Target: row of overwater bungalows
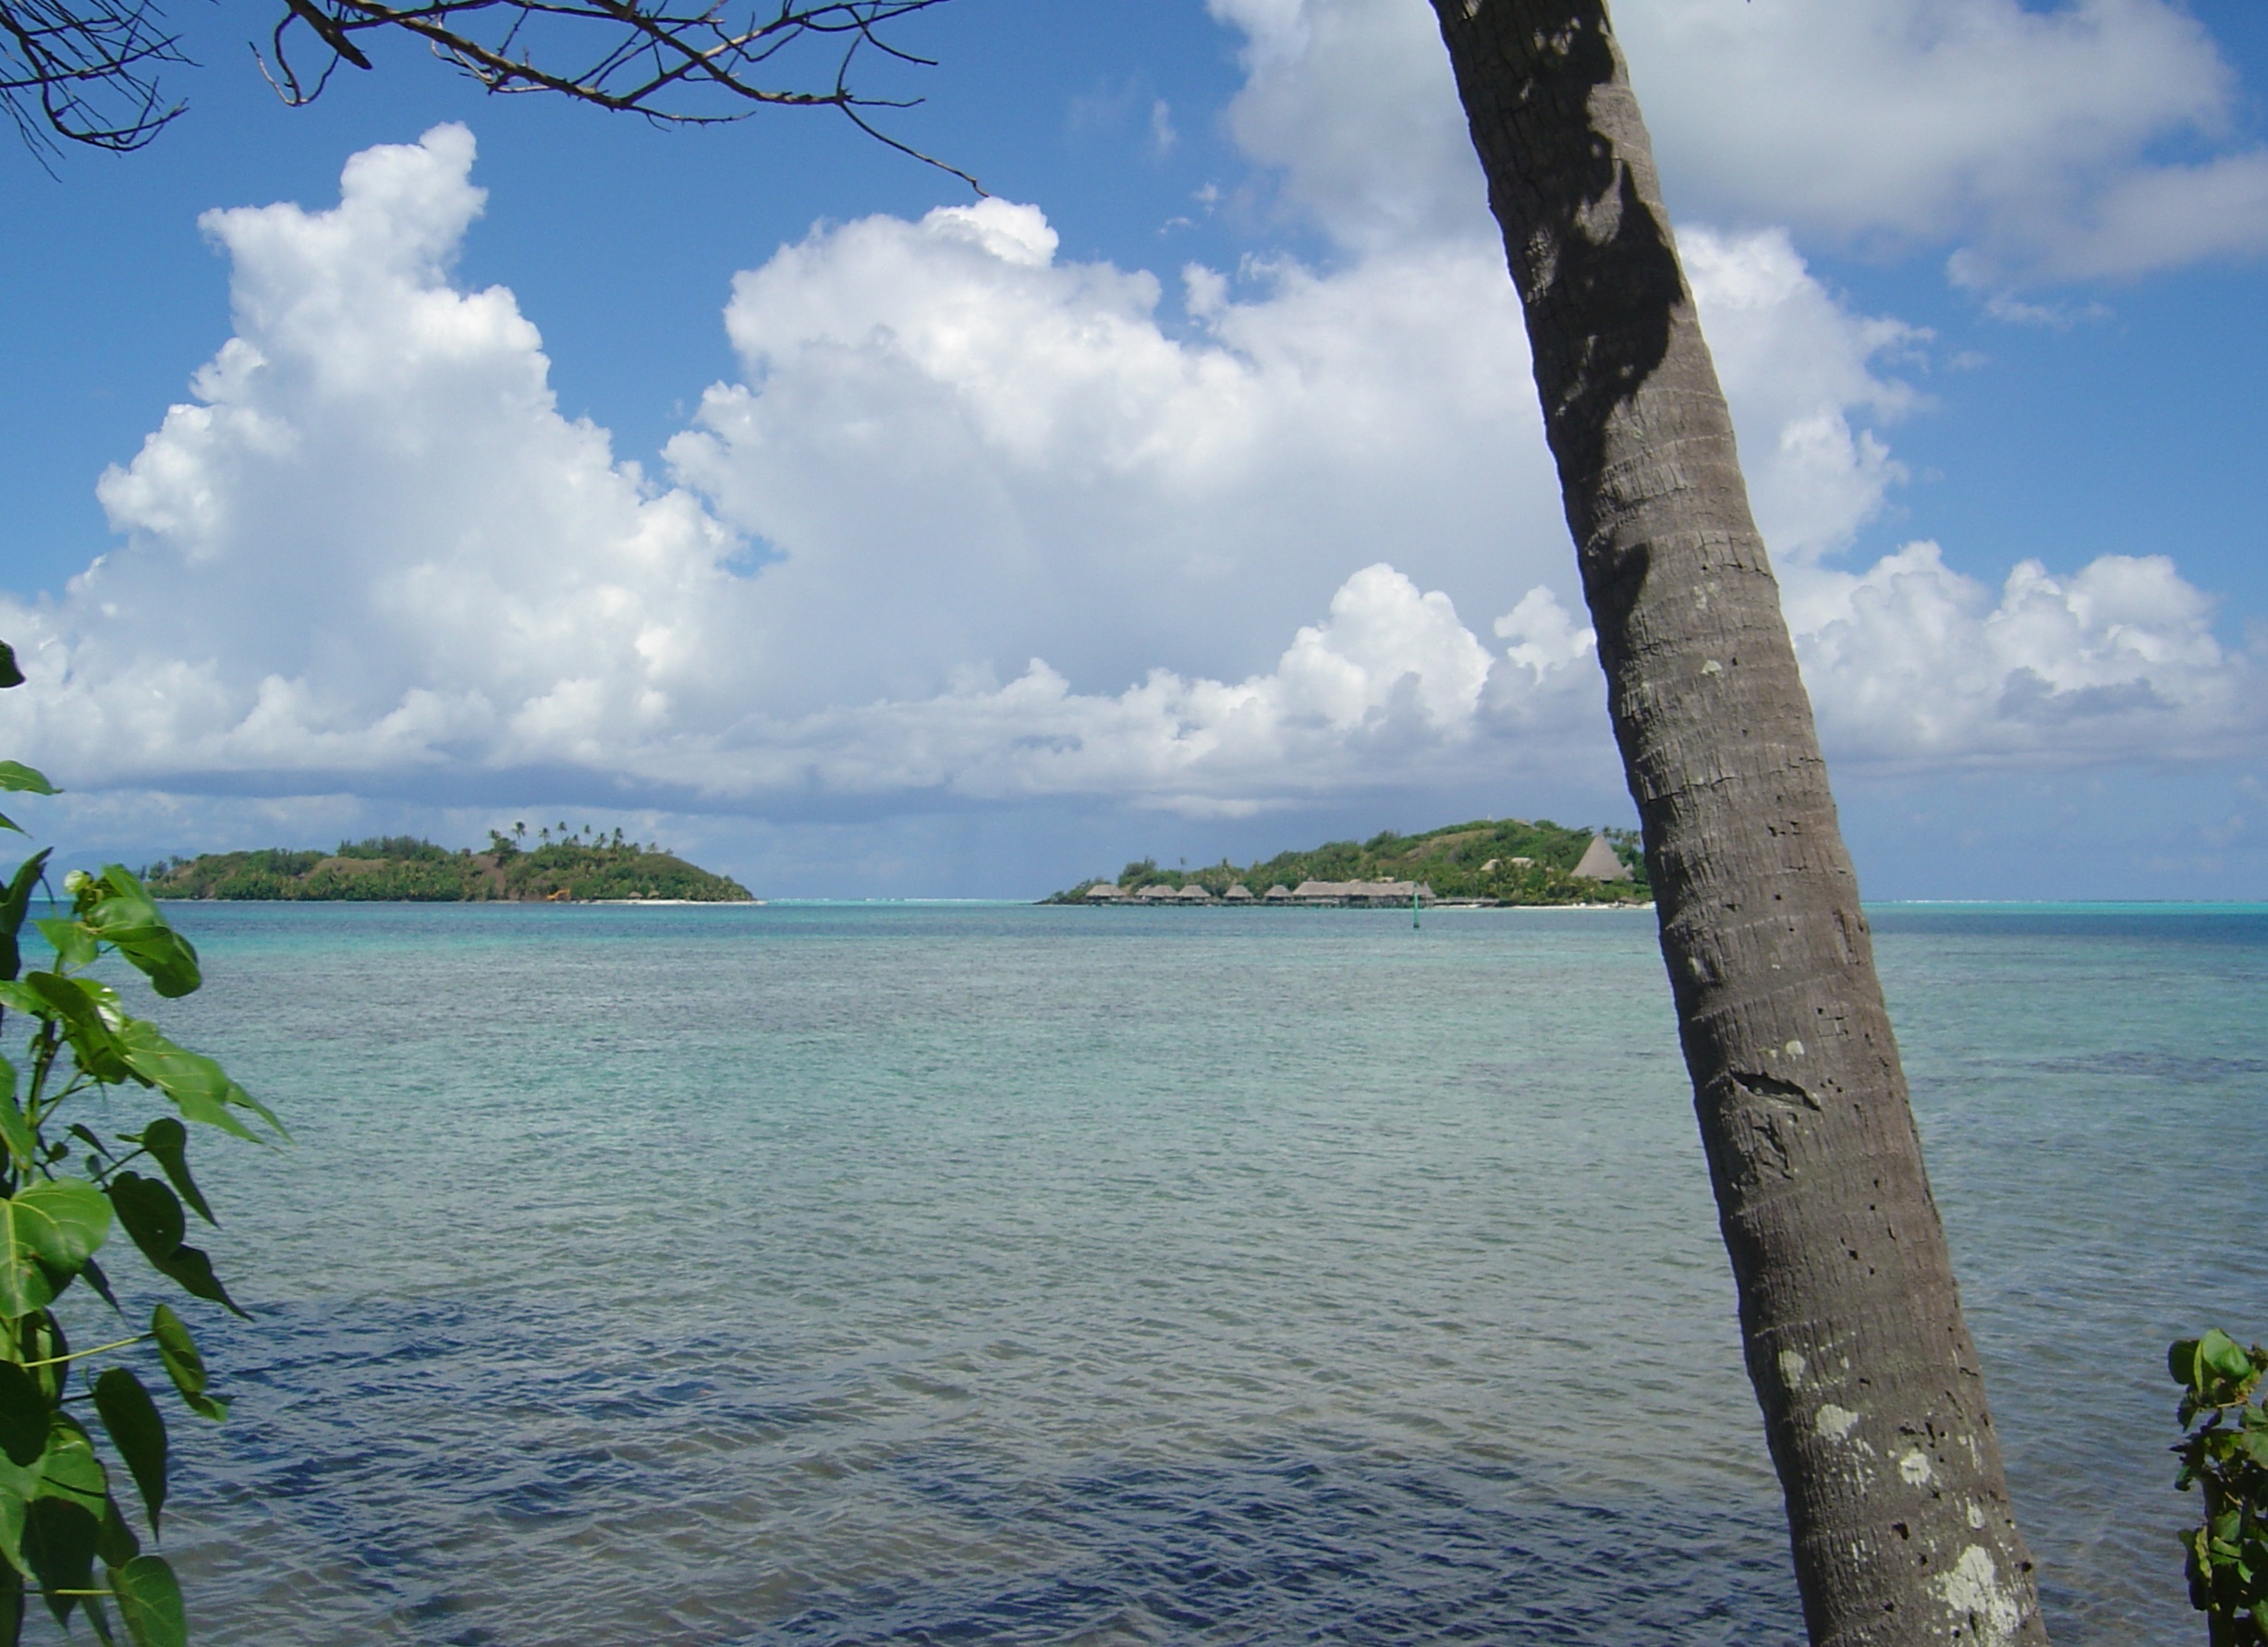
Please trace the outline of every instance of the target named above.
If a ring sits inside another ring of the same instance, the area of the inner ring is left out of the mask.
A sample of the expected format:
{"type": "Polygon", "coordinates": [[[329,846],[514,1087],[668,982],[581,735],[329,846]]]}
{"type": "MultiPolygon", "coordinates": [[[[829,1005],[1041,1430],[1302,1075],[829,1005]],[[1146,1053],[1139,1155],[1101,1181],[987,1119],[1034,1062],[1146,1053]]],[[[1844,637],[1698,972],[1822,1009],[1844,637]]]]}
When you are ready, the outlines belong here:
{"type": "Polygon", "coordinates": [[[1130,894],[1116,884],[1097,884],[1083,895],[1090,904],[1146,906],[1260,905],[1318,908],[1387,908],[1431,907],[1435,900],[1430,884],[1406,881],[1330,882],[1309,880],[1291,889],[1278,884],[1258,897],[1242,883],[1230,885],[1219,897],[1195,883],[1177,888],[1161,884],[1148,884],[1130,894]]]}
{"type": "MultiPolygon", "coordinates": [[[[1429,883],[1389,880],[1331,882],[1309,879],[1291,888],[1277,884],[1257,897],[1243,883],[1234,884],[1219,896],[1194,883],[1177,888],[1161,884],[1151,884],[1130,892],[1114,884],[1101,883],[1089,887],[1082,897],[1090,905],[1139,907],[1256,906],[1318,908],[1389,908],[1433,907],[1436,898],[1429,883]]],[[[1603,836],[1594,836],[1578,865],[1569,872],[1572,877],[1600,881],[1629,881],[1633,877],[1603,836]]],[[[1524,867],[1530,860],[1515,859],[1506,861],[1524,867]]],[[[1492,860],[1482,870],[1494,870],[1497,860],[1492,860]]]]}

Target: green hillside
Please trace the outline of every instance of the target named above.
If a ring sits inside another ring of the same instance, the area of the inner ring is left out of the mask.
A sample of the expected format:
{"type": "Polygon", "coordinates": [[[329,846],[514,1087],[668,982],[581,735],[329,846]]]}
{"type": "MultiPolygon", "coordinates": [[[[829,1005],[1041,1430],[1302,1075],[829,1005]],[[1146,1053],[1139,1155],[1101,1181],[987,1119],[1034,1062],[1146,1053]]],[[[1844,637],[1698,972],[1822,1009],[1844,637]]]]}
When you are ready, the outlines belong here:
{"type": "Polygon", "coordinates": [[[493,831],[488,851],[452,850],[413,836],[386,836],[340,844],[335,852],[271,848],[165,860],[142,872],[151,892],[158,897],[280,901],[563,901],[671,899],[707,902],[750,901],[747,889],[657,848],[586,831],[567,833],[554,839],[546,830],[539,846],[528,851],[513,837],[493,831]]]}
{"type": "MultiPolygon", "coordinates": [[[[1386,879],[1427,882],[1440,898],[1482,898],[1521,905],[1642,902],[1652,897],[1635,831],[1571,828],[1549,821],[1481,820],[1408,836],[1386,830],[1364,842],[1335,841],[1311,849],[1287,851],[1244,867],[1223,862],[1194,870],[1165,870],[1150,859],[1127,864],[1116,883],[1129,893],[1148,884],[1201,884],[1217,896],[1239,882],[1259,896],[1276,884],[1294,888],[1303,880],[1343,881],[1386,879]],[[1569,875],[1594,834],[1603,834],[1636,879],[1628,883],[1600,883],[1569,875]]],[[[1052,896],[1048,902],[1077,903],[1095,882],[1091,880],[1052,896]]]]}

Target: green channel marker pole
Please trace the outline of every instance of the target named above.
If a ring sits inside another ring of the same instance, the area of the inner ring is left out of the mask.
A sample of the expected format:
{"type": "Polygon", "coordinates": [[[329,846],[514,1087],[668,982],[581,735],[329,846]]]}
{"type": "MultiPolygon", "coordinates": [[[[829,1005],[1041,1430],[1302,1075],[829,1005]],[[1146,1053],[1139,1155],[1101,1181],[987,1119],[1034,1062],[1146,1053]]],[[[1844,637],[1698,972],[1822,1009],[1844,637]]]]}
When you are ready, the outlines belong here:
{"type": "Polygon", "coordinates": [[[1421,924],[1420,913],[1419,893],[1413,884],[1412,901],[1413,930],[1421,930],[1421,924]]]}

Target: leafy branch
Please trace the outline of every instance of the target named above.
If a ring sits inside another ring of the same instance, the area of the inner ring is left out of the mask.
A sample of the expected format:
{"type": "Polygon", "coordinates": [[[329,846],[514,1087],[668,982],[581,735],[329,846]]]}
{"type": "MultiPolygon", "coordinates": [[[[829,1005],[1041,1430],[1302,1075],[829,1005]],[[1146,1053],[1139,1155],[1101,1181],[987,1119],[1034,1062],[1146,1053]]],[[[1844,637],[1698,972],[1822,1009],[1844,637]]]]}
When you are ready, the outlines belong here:
{"type": "MultiPolygon", "coordinates": [[[[213,1061],[174,1043],[152,1023],[128,1014],[118,992],[91,970],[114,956],[140,972],[160,997],[180,998],[202,984],[195,948],[170,927],[140,882],[120,865],[62,878],[68,911],[32,921],[54,953],[47,968],[25,967],[21,933],[51,854],[44,849],[23,860],[0,892],[0,1036],[13,1013],[26,1034],[22,1066],[0,1056],[0,1647],[19,1640],[28,1596],[39,1595],[59,1625],[82,1609],[104,1643],[116,1641],[108,1603],[135,1647],[182,1647],[189,1636],[179,1587],[165,1558],[144,1552],[90,1429],[67,1405],[86,1399],[140,1500],[151,1541],[158,1539],[169,1472],[167,1426],[148,1385],[124,1358],[93,1372],[85,1364],[139,1350],[192,1413],[215,1421],[226,1417],[190,1330],[167,1302],[152,1306],[146,1329],[80,1350],[72,1350],[55,1304],[78,1281],[123,1316],[116,1287],[96,1255],[121,1228],[149,1271],[186,1293],[242,1315],[203,1250],[187,1243],[189,1215],[217,1222],[189,1165],[189,1125],[208,1126],[256,1142],[287,1136],[278,1120],[213,1061]],[[162,1107],[138,1129],[102,1135],[78,1115],[111,1116],[115,1100],[145,1093],[162,1107]]],[[[0,790],[51,795],[54,787],[31,767],[0,762],[0,790]]],[[[22,683],[11,652],[0,642],[0,688],[22,683]]]]}
{"type": "Polygon", "coordinates": [[[2198,1338],[2178,1340],[2170,1348],[2168,1365],[2172,1377],[2184,1387],[2177,1418],[2188,1434],[2174,1450],[2181,1461],[2177,1487],[2201,1491],[2203,1523],[2182,1535],[2191,1604],[2207,1615],[2210,1647],[2260,1647],[2268,1642],[2268,1408],[2253,1404],[2268,1373],[2268,1350],[2256,1344],[2248,1350],[2217,1328],[2198,1338]]]}

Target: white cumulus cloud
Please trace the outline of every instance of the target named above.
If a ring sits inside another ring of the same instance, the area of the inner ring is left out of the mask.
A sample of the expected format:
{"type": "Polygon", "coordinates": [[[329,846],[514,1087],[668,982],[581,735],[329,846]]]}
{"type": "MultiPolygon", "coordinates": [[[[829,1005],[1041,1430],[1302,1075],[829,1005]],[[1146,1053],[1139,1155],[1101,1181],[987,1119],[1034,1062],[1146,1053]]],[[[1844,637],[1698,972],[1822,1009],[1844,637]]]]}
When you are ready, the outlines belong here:
{"type": "Polygon", "coordinates": [[[1789,574],[1786,600],[1799,653],[1830,749],[1847,758],[1906,764],[2220,757],[2258,740],[2266,718],[2257,701],[2260,659],[2225,647],[2213,633],[2213,602],[2181,578],[2168,557],[2105,555],[2060,579],[2034,560],[2018,563],[1997,592],[1945,566],[1936,543],[1913,543],[1859,574],[1807,567],[1789,574]]]}
{"type": "Polygon", "coordinates": [[[1282,171],[1286,197],[1346,246],[1372,252],[1421,240],[1494,238],[1482,180],[1431,6],[1382,0],[1207,0],[1213,16],[1243,33],[1246,82],[1228,111],[1231,129],[1250,157],[1282,171]]]}
{"type": "MultiPolygon", "coordinates": [[[[2206,28],[2175,0],[2082,0],[2049,7],[2000,0],[1623,0],[1614,13],[1664,170],[1670,204],[1681,218],[1793,230],[1864,249],[1946,248],[1961,282],[1993,290],[2016,280],[2131,275],[2213,258],[2268,252],[2268,150],[2238,134],[2239,83],[2206,28]]],[[[1282,170],[1285,195],[1351,249],[1487,236],[1494,231],[1431,6],[1398,0],[1209,0],[1213,15],[1243,32],[1248,82],[1231,110],[1232,128],[1249,153],[1282,170]]]]}
{"type": "Polygon", "coordinates": [[[2083,0],[2045,8],[2011,0],[1756,0],[1733,7],[1704,0],[1642,0],[1616,13],[1678,210],[1712,217],[1779,224],[1854,242],[1960,246],[1969,280],[2130,274],[2213,256],[2268,251],[2268,207],[2258,180],[2268,152],[2234,136],[2238,82],[2207,30],[2187,8],[2165,0],[2083,0]],[[2183,165],[2157,158],[2168,141],[2201,146],[2207,152],[2183,165]]]}
{"type": "Polygon", "coordinates": [[[1692,226],[1678,232],[1678,247],[1737,425],[1753,509],[1772,552],[1781,561],[1810,558],[1842,548],[1858,528],[1874,517],[1906,472],[1865,420],[1888,422],[1913,410],[1920,399],[1910,385],[1877,367],[1926,341],[1925,335],[1893,319],[1852,315],[1817,282],[1781,229],[1731,235],[1692,226]]]}
{"type": "MultiPolygon", "coordinates": [[[[450,126],[349,161],[336,207],[219,211],[203,223],[231,260],[235,334],[101,495],[123,541],[54,600],[0,602],[34,684],[0,701],[7,746],[80,785],[317,795],[445,778],[458,796],[524,794],[530,775],[570,774],[631,805],[685,802],[752,811],[831,796],[872,808],[1084,795],[1215,815],[1484,769],[1502,775],[1600,761],[1603,697],[1536,412],[1523,332],[1498,249],[1476,235],[1382,237],[1333,267],[1185,268],[1177,319],[1152,274],[1064,259],[1043,212],[1004,201],[821,227],[736,279],[725,322],[742,370],[707,393],[657,478],[615,457],[606,432],[559,415],[538,332],[506,289],[459,287],[451,265],[482,207],[469,134],[450,126]]],[[[2163,559],[2104,559],[2064,578],[2030,565],[1995,595],[1916,544],[1864,570],[1835,563],[1901,479],[1880,428],[1917,406],[1897,362],[1928,340],[1895,321],[1854,314],[1811,275],[1785,231],[1680,231],[1833,754],[1893,764],[2211,752],[2256,735],[2250,659],[2214,640],[2210,602],[2163,559]]],[[[1379,48],[1352,11],[1236,0],[1254,39],[1250,130],[1305,117],[1315,41],[1344,55],[1379,48]]],[[[1315,209],[1363,214],[1358,151],[1311,187],[1315,209]]]]}
{"type": "Polygon", "coordinates": [[[311,214],[291,205],[209,214],[203,225],[232,257],[236,332],[129,465],[104,475],[99,493],[124,545],[95,562],[55,604],[16,605],[6,615],[36,687],[7,701],[15,732],[72,770],[114,774],[375,770],[457,762],[568,760],[653,733],[734,698],[732,539],[688,493],[657,489],[611,456],[605,433],[556,413],[537,335],[505,289],[457,290],[446,269],[483,198],[469,183],[470,136],[445,126],[416,146],[371,149],[348,162],[337,208],[311,214]]]}
{"type": "MultiPolygon", "coordinates": [[[[2213,603],[2162,556],[2105,555],[2060,579],[2034,560],[2018,564],[1997,592],[1947,567],[1936,543],[1917,541],[1857,573],[1800,562],[1783,572],[1784,605],[1828,754],[1842,766],[1900,768],[2208,760],[2257,745],[2268,718],[2257,697],[2262,659],[2225,646],[2213,632],[2213,603]]],[[[1495,627],[1518,640],[1508,654],[1532,671],[1536,697],[1573,701],[1567,689],[1596,680],[1593,641],[1541,590],[1495,627]]]]}
{"type": "MultiPolygon", "coordinates": [[[[573,769],[638,787],[737,800],[800,792],[1109,793],[1240,805],[1408,763],[1467,734],[1491,661],[1448,604],[1387,565],[1480,563],[1548,488],[1508,300],[1480,267],[1376,268],[1339,284],[1285,268],[1249,303],[1199,273],[1206,335],[1178,342],[1159,329],[1150,276],[1054,261],[1054,234],[1037,210],[998,202],[830,230],[742,278],[728,321],[750,383],[713,393],[675,459],[709,494],[655,482],[612,456],[604,432],[558,415],[537,334],[506,290],[459,290],[447,270],[481,204],[468,133],[441,127],[419,144],[369,150],[348,164],[336,208],[215,212],[205,225],[232,258],[236,334],[102,496],[125,541],[51,603],[11,603],[4,616],[34,682],[0,703],[13,744],[78,782],[318,782],[573,769]],[[1451,311],[1481,317],[1469,336],[1438,322],[1451,311]],[[1393,728],[1386,753],[1340,759],[1393,728]]],[[[1528,555],[1489,574],[1508,587],[1543,564],[1556,524],[1543,516],[1528,555]]]]}
{"type": "Polygon", "coordinates": [[[1301,628],[1271,671],[1232,683],[1158,670],[1118,694],[1079,694],[1041,659],[1007,685],[825,711],[770,728],[755,759],[766,787],[803,783],[843,794],[885,793],[916,787],[982,799],[1099,794],[1199,815],[1245,812],[1279,799],[1382,787],[1420,775],[1443,753],[1472,739],[1492,656],[1459,620],[1445,594],[1421,592],[1395,568],[1381,563],[1357,571],[1333,597],[1327,620],[1301,628]]]}
{"type": "Polygon", "coordinates": [[[1240,291],[1213,271],[1185,271],[1194,325],[1177,336],[1159,321],[1160,287],[1151,274],[1055,259],[1054,234],[1037,209],[997,201],[933,212],[918,223],[877,217],[820,231],[737,279],[726,323],[745,365],[744,382],[713,389],[669,454],[677,473],[778,557],[762,571],[772,621],[828,638],[771,690],[828,702],[878,681],[906,696],[959,668],[1045,655],[1082,688],[1113,687],[1160,665],[1233,678],[1263,665],[1355,568],[1380,558],[1477,606],[1506,603],[1567,560],[1516,303],[1492,253],[1376,260],[1329,276],[1286,265],[1260,272],[1240,291]],[[877,611],[920,613],[920,621],[874,625],[877,611]]]}

